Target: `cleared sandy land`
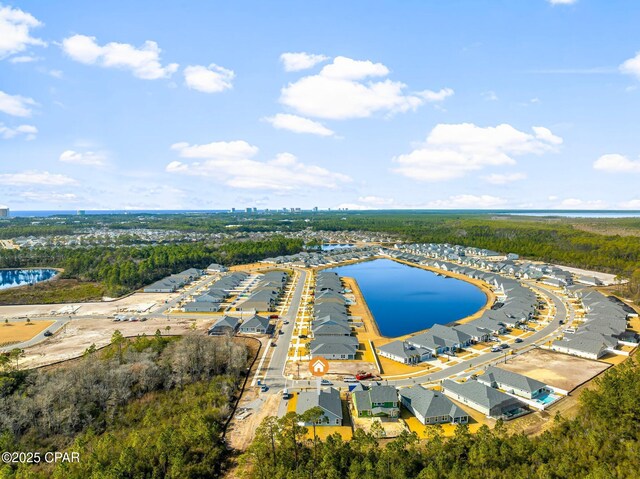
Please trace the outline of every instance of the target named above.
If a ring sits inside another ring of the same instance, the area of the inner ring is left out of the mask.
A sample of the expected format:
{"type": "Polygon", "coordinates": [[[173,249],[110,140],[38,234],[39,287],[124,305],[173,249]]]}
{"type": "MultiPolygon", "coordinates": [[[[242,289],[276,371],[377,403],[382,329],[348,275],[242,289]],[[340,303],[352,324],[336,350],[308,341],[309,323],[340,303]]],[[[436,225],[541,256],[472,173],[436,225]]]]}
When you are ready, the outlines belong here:
{"type": "Polygon", "coordinates": [[[156,293],[136,293],[121,299],[113,301],[82,303],[76,303],[53,305],[28,305],[0,306],[0,319],[8,318],[25,317],[49,316],[54,315],[65,316],[64,312],[77,308],[75,316],[98,315],[114,315],[119,312],[143,305],[155,304],[149,311],[156,309],[167,300],[176,297],[177,293],[172,294],[156,293]]]}
{"type": "Polygon", "coordinates": [[[153,335],[159,329],[162,334],[180,335],[195,331],[204,332],[213,321],[211,318],[194,320],[158,319],[153,319],[143,322],[114,322],[108,319],[100,318],[90,318],[86,319],[74,319],[70,321],[58,332],[52,337],[41,343],[26,350],[25,357],[20,364],[25,367],[34,367],[80,356],[92,343],[99,347],[108,344],[114,331],[119,330],[126,336],[135,336],[141,334],[153,335]]]}
{"type": "Polygon", "coordinates": [[[528,352],[510,359],[505,363],[497,364],[500,368],[525,375],[543,382],[551,386],[570,391],[609,368],[612,365],[541,349],[534,349],[528,352]]]}
{"type": "Polygon", "coordinates": [[[34,337],[55,322],[47,319],[40,321],[32,321],[31,323],[21,322],[10,322],[7,324],[2,324],[0,327],[0,345],[8,343],[12,343],[26,341],[34,337]]]}

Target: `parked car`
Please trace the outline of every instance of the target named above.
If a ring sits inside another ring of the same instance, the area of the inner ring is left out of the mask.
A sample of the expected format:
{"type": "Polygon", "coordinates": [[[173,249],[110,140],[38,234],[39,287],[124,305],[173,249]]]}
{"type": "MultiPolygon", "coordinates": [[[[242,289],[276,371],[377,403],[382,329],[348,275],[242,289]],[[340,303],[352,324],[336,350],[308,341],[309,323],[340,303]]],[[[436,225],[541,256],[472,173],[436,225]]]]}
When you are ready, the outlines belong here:
{"type": "Polygon", "coordinates": [[[517,343],[522,343],[523,341],[523,339],[521,338],[516,338],[514,342],[517,343]]]}
{"type": "Polygon", "coordinates": [[[373,378],[373,374],[368,372],[358,372],[356,375],[356,379],[360,381],[368,379],[373,378]]]}
{"type": "Polygon", "coordinates": [[[268,387],[267,385],[262,385],[260,389],[262,393],[263,392],[267,392],[269,388],[268,387]]]}
{"type": "Polygon", "coordinates": [[[49,337],[53,335],[53,333],[51,331],[47,330],[44,332],[44,336],[47,337],[49,337]]]}
{"type": "Polygon", "coordinates": [[[277,345],[277,343],[275,342],[271,342],[270,345],[272,347],[276,347],[277,345]]]}
{"type": "Polygon", "coordinates": [[[501,349],[505,349],[509,348],[509,345],[505,343],[503,343],[499,345],[500,350],[501,349]]]}
{"type": "Polygon", "coordinates": [[[273,314],[269,316],[269,319],[278,319],[279,317],[279,315],[275,314],[273,314]]]}
{"type": "Polygon", "coordinates": [[[491,348],[491,352],[500,352],[501,350],[502,349],[498,346],[495,346],[491,348]]]}
{"type": "Polygon", "coordinates": [[[306,335],[299,335],[299,338],[302,339],[307,339],[308,336],[306,335]]]}
{"type": "Polygon", "coordinates": [[[286,325],[290,323],[288,320],[284,320],[283,323],[284,324],[286,325]]]}
{"type": "Polygon", "coordinates": [[[342,380],[346,383],[355,383],[359,381],[354,377],[346,377],[342,380]]]}
{"type": "Polygon", "coordinates": [[[326,386],[330,386],[334,384],[330,381],[326,379],[322,379],[321,381],[321,385],[326,386]]]}

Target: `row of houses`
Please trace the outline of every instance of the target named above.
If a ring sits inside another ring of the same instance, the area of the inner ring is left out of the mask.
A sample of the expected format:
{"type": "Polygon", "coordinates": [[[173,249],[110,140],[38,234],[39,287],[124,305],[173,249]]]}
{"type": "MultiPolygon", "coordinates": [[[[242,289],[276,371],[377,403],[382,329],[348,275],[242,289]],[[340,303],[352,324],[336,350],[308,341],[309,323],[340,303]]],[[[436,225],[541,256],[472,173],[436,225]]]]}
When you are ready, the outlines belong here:
{"type": "Polygon", "coordinates": [[[254,315],[246,319],[225,315],[216,321],[208,330],[208,334],[219,336],[223,335],[230,336],[236,333],[251,334],[272,334],[273,326],[270,322],[269,318],[263,317],[258,315],[254,315]]]}
{"type": "Polygon", "coordinates": [[[620,354],[618,347],[626,345],[633,347],[637,346],[639,341],[638,334],[628,329],[628,319],[636,312],[614,297],[608,297],[599,292],[575,285],[567,288],[571,295],[580,299],[586,314],[582,323],[572,332],[565,332],[563,339],[554,341],[551,346],[552,350],[589,359],[598,359],[608,353],[620,354]]]}
{"type": "Polygon", "coordinates": [[[236,306],[237,311],[261,311],[268,312],[275,311],[277,303],[284,291],[289,275],[283,271],[272,271],[264,274],[260,280],[252,290],[250,295],[236,306]]]}
{"type": "Polygon", "coordinates": [[[472,344],[488,341],[493,337],[503,334],[510,328],[518,327],[533,318],[539,306],[539,301],[534,292],[524,287],[516,280],[504,277],[496,273],[482,271],[448,262],[433,262],[414,254],[387,251],[388,255],[394,258],[428,265],[444,271],[448,271],[483,281],[491,285],[498,294],[499,301],[477,319],[464,324],[452,326],[435,325],[427,331],[403,340],[394,341],[377,348],[381,356],[406,364],[415,364],[440,355],[454,355],[459,349],[463,349],[472,344]]]}
{"type": "Polygon", "coordinates": [[[360,260],[364,260],[374,256],[379,252],[379,247],[372,247],[349,248],[337,249],[326,251],[302,252],[296,254],[263,259],[261,263],[284,265],[307,268],[325,267],[349,261],[360,260]]]}
{"type": "Polygon", "coordinates": [[[243,272],[235,272],[224,275],[216,281],[204,292],[194,297],[193,300],[183,305],[183,312],[216,312],[221,309],[221,305],[231,294],[235,290],[247,279],[249,275],[243,272]]]}
{"type": "MultiPolygon", "coordinates": [[[[386,385],[357,386],[351,393],[351,399],[356,416],[362,418],[398,418],[400,413],[401,404],[424,425],[447,424],[465,424],[469,422],[470,414],[451,400],[451,398],[489,417],[507,419],[511,419],[530,412],[528,405],[537,398],[552,391],[550,387],[540,381],[496,367],[488,367],[482,375],[464,382],[458,382],[447,379],[442,381],[441,390],[429,389],[419,385],[397,390],[394,386],[386,385]]],[[[318,424],[342,424],[337,422],[338,417],[342,420],[339,392],[332,388],[323,390],[319,395],[317,391],[299,393],[297,411],[300,415],[312,407],[320,407],[325,412],[318,424]]]]}
{"type": "Polygon", "coordinates": [[[199,278],[203,275],[202,271],[195,268],[191,268],[179,273],[168,276],[145,287],[143,291],[146,293],[172,293],[184,286],[199,278]]]}
{"type": "Polygon", "coordinates": [[[352,331],[347,310],[348,302],[343,295],[344,290],[338,274],[334,272],[321,271],[317,273],[314,294],[313,316],[311,324],[312,339],[309,346],[309,351],[312,356],[320,356],[326,359],[335,360],[350,360],[355,358],[358,347],[358,339],[351,335],[352,331]]]}

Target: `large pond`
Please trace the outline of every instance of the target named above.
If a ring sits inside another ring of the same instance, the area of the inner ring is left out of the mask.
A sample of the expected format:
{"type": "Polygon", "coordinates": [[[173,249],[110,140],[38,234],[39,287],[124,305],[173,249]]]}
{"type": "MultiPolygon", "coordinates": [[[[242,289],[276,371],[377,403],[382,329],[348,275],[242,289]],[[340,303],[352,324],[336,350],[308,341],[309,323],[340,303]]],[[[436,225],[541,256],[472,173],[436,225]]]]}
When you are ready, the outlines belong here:
{"type": "Polygon", "coordinates": [[[433,272],[385,259],[376,260],[348,265],[331,269],[340,275],[355,278],[382,335],[390,337],[396,337],[422,330],[437,324],[447,324],[459,320],[475,313],[487,303],[486,295],[477,287],[465,281],[438,275],[433,272]]]}
{"type": "Polygon", "coordinates": [[[9,269],[7,270],[0,270],[0,290],[24,285],[33,284],[53,278],[58,272],[58,271],[51,269],[9,269]]]}

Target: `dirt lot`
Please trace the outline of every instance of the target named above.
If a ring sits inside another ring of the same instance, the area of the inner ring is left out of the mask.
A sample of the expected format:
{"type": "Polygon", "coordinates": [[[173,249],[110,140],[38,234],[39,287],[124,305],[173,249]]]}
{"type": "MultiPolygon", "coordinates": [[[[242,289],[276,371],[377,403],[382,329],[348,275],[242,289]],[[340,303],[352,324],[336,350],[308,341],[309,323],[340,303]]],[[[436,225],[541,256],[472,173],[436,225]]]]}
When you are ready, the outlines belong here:
{"type": "Polygon", "coordinates": [[[526,375],[550,385],[567,391],[571,391],[580,385],[607,369],[611,365],[600,362],[589,360],[554,352],[541,349],[534,349],[526,353],[508,360],[506,364],[500,364],[499,368],[526,375]]]}
{"type": "Polygon", "coordinates": [[[46,320],[41,321],[32,321],[31,323],[21,322],[10,322],[1,326],[0,327],[0,344],[20,342],[28,340],[32,338],[50,326],[55,321],[46,320]]]}
{"type": "Polygon", "coordinates": [[[27,349],[25,358],[22,362],[23,366],[34,367],[79,356],[93,343],[98,347],[108,344],[114,331],[119,330],[126,336],[134,336],[141,334],[153,335],[159,329],[164,334],[185,334],[194,330],[192,324],[195,324],[195,331],[205,331],[213,319],[200,319],[191,321],[171,319],[153,319],[143,322],[114,322],[107,319],[90,318],[88,319],[75,319],[66,324],[63,328],[52,337],[37,345],[27,349]],[[167,326],[171,327],[168,331],[167,326]]]}
{"type": "Polygon", "coordinates": [[[177,293],[172,294],[156,293],[137,293],[115,301],[101,302],[60,304],[56,305],[32,305],[0,306],[0,319],[20,317],[47,316],[60,314],[60,310],[78,307],[75,314],[80,316],[91,315],[114,315],[121,311],[135,308],[143,305],[147,306],[153,304],[151,311],[156,308],[167,299],[175,297],[177,293]]]}

